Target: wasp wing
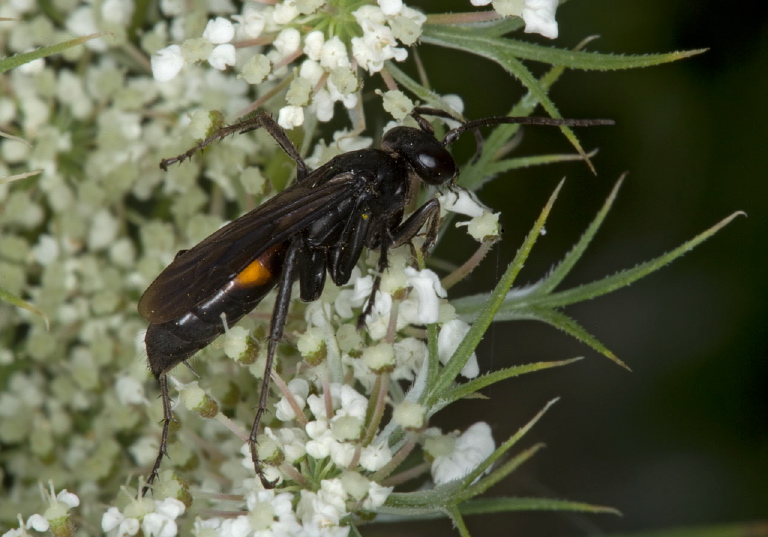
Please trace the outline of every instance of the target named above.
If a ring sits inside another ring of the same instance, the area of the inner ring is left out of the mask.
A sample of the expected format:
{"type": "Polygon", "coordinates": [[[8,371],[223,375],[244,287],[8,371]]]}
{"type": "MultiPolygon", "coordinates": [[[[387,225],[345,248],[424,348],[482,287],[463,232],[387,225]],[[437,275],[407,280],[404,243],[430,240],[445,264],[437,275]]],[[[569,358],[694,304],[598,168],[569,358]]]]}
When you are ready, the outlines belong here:
{"type": "Polygon", "coordinates": [[[140,299],[138,306],[139,314],[152,323],[157,324],[181,317],[202,301],[207,299],[270,248],[285,242],[339,205],[340,201],[355,196],[360,184],[353,173],[339,173],[320,185],[309,177],[285,190],[256,208],[224,226],[190,249],[178,255],[149,286],[140,299]]]}

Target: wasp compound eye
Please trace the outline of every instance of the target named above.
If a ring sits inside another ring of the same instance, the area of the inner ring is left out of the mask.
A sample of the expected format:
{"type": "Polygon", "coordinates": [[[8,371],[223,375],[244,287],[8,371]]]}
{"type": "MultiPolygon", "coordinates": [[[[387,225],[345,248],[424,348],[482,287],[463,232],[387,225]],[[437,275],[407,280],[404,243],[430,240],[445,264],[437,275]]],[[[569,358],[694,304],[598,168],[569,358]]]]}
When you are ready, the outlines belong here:
{"type": "Polygon", "coordinates": [[[441,185],[453,179],[458,173],[458,168],[452,156],[439,141],[435,139],[434,135],[415,128],[405,127],[395,127],[385,134],[381,146],[386,150],[401,156],[415,172],[421,180],[430,185],[441,185]]]}

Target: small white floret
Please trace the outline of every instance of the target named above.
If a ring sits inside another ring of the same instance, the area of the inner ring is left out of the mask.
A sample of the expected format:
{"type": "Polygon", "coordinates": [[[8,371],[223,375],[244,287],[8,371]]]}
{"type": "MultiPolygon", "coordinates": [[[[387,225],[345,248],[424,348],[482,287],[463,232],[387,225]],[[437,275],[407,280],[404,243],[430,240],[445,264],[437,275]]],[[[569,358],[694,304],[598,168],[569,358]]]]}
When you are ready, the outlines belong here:
{"type": "Polygon", "coordinates": [[[302,107],[289,105],[281,108],[278,114],[278,124],[284,129],[289,130],[302,125],[304,122],[304,111],[302,107]]]}
{"type": "Polygon", "coordinates": [[[305,36],[303,52],[310,60],[318,61],[320,58],[325,40],[323,32],[317,30],[311,32],[305,36]]]}
{"type": "Polygon", "coordinates": [[[366,365],[372,370],[376,372],[380,372],[391,371],[395,365],[395,354],[393,346],[387,343],[381,343],[364,348],[361,358],[366,365]]]}
{"type": "Polygon", "coordinates": [[[294,28],[287,28],[279,32],[273,43],[273,45],[282,58],[292,54],[298,50],[299,50],[301,43],[301,37],[299,31],[294,28]]]}
{"type": "Polygon", "coordinates": [[[467,228],[468,233],[474,238],[479,241],[494,240],[501,236],[501,229],[499,222],[500,213],[494,213],[488,212],[474,218],[468,223],[467,228]]]}
{"type": "Polygon", "coordinates": [[[419,271],[411,267],[406,267],[404,271],[408,279],[408,285],[411,286],[418,299],[417,315],[416,324],[429,324],[437,322],[439,315],[439,310],[440,298],[444,298],[448,295],[440,283],[439,277],[432,271],[428,269],[419,271]]]}
{"type": "MultiPolygon", "coordinates": [[[[454,319],[443,324],[438,337],[438,353],[440,362],[444,364],[452,357],[459,345],[464,339],[470,328],[470,325],[458,319],[454,319]]],[[[467,378],[475,378],[479,373],[479,368],[476,356],[474,352],[465,364],[461,371],[461,375],[467,378]]]]}
{"type": "Polygon", "coordinates": [[[397,424],[406,429],[410,429],[417,430],[423,428],[426,422],[426,409],[421,405],[415,402],[405,400],[394,408],[393,415],[393,419],[397,424]]]}
{"type": "MultiPolygon", "coordinates": [[[[299,378],[295,378],[288,383],[288,388],[296,405],[299,409],[303,409],[306,404],[306,400],[309,390],[309,384],[306,380],[299,378]]],[[[283,395],[276,405],[276,410],[275,414],[276,418],[282,421],[290,421],[296,417],[295,409],[289,400],[283,395]]]]}
{"type": "Polygon", "coordinates": [[[383,14],[387,16],[393,16],[398,15],[402,11],[403,5],[402,0],[377,0],[383,14]]]}
{"type": "Polygon", "coordinates": [[[203,37],[215,45],[229,43],[234,37],[235,30],[233,24],[228,20],[222,17],[218,17],[215,19],[209,21],[203,33],[203,37]]]}
{"type": "Polygon", "coordinates": [[[273,16],[274,22],[279,25],[285,25],[289,23],[300,14],[297,8],[293,4],[286,2],[280,2],[275,5],[273,16]]]}
{"type": "Polygon", "coordinates": [[[136,379],[128,375],[124,375],[119,377],[115,383],[115,392],[121,405],[143,404],[148,402],[144,394],[143,384],[136,379]]]}
{"type": "Polygon", "coordinates": [[[554,39],[558,37],[558,25],[555,18],[555,14],[558,4],[558,0],[526,0],[525,5],[522,11],[522,16],[526,24],[525,33],[537,33],[547,38],[554,39]]]}
{"type": "Polygon", "coordinates": [[[243,327],[236,326],[228,329],[224,336],[224,353],[230,358],[234,360],[238,360],[241,358],[248,348],[248,342],[249,334],[248,330],[243,327]]]}
{"type": "Polygon", "coordinates": [[[216,69],[220,70],[224,70],[229,66],[235,65],[236,59],[236,54],[235,47],[231,44],[220,44],[213,48],[208,58],[209,64],[216,69]]]}
{"type": "Polygon", "coordinates": [[[463,477],[470,473],[481,463],[494,452],[495,446],[490,426],[483,422],[478,422],[470,427],[456,439],[453,451],[450,455],[437,456],[432,465],[431,472],[436,485],[446,483],[463,477]]]}
{"type": "Polygon", "coordinates": [[[159,82],[166,82],[171,80],[176,77],[181,70],[184,64],[184,60],[181,54],[181,48],[177,45],[171,45],[163,49],[158,50],[151,58],[151,65],[154,79],[159,82]]]}

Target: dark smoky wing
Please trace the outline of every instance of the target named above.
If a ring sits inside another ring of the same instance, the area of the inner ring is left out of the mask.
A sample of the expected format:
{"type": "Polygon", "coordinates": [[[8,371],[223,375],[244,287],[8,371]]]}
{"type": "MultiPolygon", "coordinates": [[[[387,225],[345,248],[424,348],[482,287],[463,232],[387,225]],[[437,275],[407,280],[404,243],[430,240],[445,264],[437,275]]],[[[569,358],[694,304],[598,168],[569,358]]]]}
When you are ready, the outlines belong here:
{"type": "Polygon", "coordinates": [[[356,195],[355,188],[358,183],[352,173],[342,173],[332,177],[322,184],[307,179],[280,193],[253,210],[224,226],[190,249],[178,255],[149,286],[140,299],[138,306],[139,314],[152,323],[157,324],[177,318],[189,312],[195,306],[212,295],[272,246],[283,243],[330,211],[334,212],[341,201],[356,195]]]}

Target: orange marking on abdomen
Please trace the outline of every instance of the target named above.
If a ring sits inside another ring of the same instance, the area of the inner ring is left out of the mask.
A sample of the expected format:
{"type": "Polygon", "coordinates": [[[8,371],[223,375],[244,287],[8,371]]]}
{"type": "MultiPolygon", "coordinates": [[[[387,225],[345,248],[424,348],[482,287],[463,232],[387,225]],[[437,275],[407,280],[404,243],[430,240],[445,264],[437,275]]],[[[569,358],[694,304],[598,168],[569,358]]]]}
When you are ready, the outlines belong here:
{"type": "Polygon", "coordinates": [[[256,286],[268,283],[273,277],[273,273],[263,265],[259,259],[256,259],[234,278],[238,285],[249,286],[256,286]]]}

